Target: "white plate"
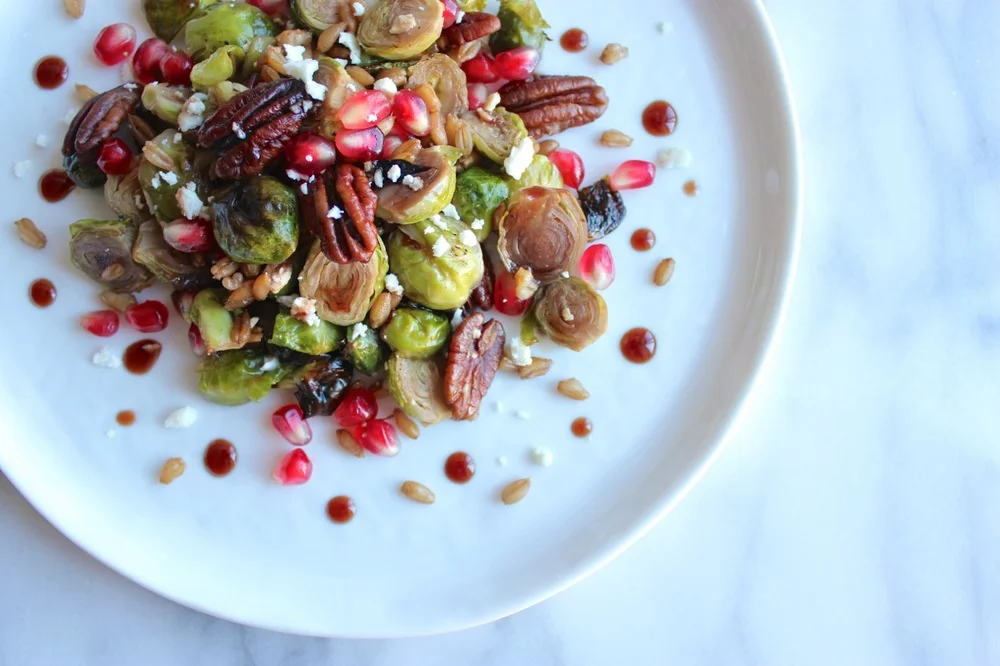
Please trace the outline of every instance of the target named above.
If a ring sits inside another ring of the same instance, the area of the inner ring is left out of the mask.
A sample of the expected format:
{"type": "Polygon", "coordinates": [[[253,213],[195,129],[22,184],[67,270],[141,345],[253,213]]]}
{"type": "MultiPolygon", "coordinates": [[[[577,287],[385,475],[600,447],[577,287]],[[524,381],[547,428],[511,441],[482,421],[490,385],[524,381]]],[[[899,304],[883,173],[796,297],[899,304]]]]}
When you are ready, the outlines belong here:
{"type": "MultiPolygon", "coordinates": [[[[78,23],[65,17],[60,0],[42,4],[4,3],[0,16],[9,29],[2,47],[13,93],[0,111],[0,132],[8,162],[1,176],[8,219],[31,216],[50,237],[45,252],[30,251],[9,234],[0,251],[9,280],[0,369],[5,380],[0,388],[0,466],[22,493],[62,532],[107,565],[164,596],[222,618],[283,631],[328,636],[397,636],[449,631],[497,619],[545,599],[599,568],[652,527],[705,470],[748,391],[776,329],[793,269],[798,227],[799,177],[794,117],[777,48],[760,4],[747,0],[626,0],[611,7],[605,0],[541,2],[555,37],[568,27],[584,27],[592,43],[584,54],[566,54],[553,42],[546,51],[544,71],[593,75],[607,88],[612,104],[601,121],[558,138],[585,156],[590,182],[627,158],[653,159],[659,147],[676,146],[692,150],[695,164],[688,170],[660,171],[654,188],[626,193],[628,220],[608,241],[617,255],[618,280],[607,290],[611,326],[605,338],[581,354],[545,346],[537,352],[556,361],[550,376],[529,382],[500,376],[476,422],[428,428],[395,459],[352,459],[332,444],[332,428],[319,423],[308,451],[316,465],[312,482],[297,488],[278,487],[270,478],[271,466],[289,447],[270,429],[269,415],[280,399],[235,409],[204,404],[196,392],[195,363],[179,320],[160,336],[166,349],[154,372],[142,378],[93,366],[88,358],[102,343],[78,329],[78,315],[99,306],[96,287],[69,267],[66,224],[80,217],[109,214],[97,195],[78,192],[56,206],[39,199],[35,184],[43,169],[58,164],[64,117],[73,104],[72,85],[47,93],[31,85],[32,64],[47,53],[62,54],[72,65],[70,80],[105,90],[117,81],[118,72],[99,69],[88,53],[95,33],[107,23],[125,19],[144,26],[132,0],[92,2],[78,23]],[[645,367],[627,364],[617,350],[621,334],[637,324],[651,327],[660,342],[657,357],[645,367]],[[644,105],[662,97],[679,109],[679,130],[667,140],[645,136],[638,119],[644,105]],[[199,462],[206,443],[221,435],[237,443],[241,462],[225,480],[210,477],[199,462]],[[466,487],[452,484],[441,474],[444,457],[456,449],[468,449],[478,461],[477,475],[466,487]],[[44,275],[57,283],[60,297],[47,311],[32,307],[23,294],[31,280],[44,275]],[[355,497],[359,515],[347,526],[332,525],[324,516],[325,501],[337,493],[355,497]],[[430,508],[404,500],[396,489],[405,478],[422,481],[438,494],[430,508]],[[523,475],[534,479],[529,497],[511,508],[497,501],[500,488],[523,475]],[[197,407],[201,418],[190,430],[165,430],[163,416],[187,403],[197,407]],[[188,461],[188,473],[168,488],[155,482],[162,460],[179,455],[188,461]],[[594,396],[583,404],[556,395],[556,379],[579,377],[594,396]],[[649,283],[654,264],[667,255],[677,258],[677,271],[669,287],[658,289],[649,283]],[[659,237],[654,251],[639,255],[627,246],[632,229],[651,226],[659,237]],[[613,127],[637,138],[630,149],[596,148],[599,132],[613,127]],[[632,55],[612,68],[596,62],[607,42],[623,42],[632,55]],[[572,437],[568,424],[580,414],[591,417],[596,427],[589,442],[572,437]],[[542,444],[555,452],[555,465],[545,469],[530,462],[529,449],[542,444]],[[116,411],[134,408],[140,423],[126,430],[113,425],[116,411]],[[33,167],[22,181],[12,175],[13,162],[28,159],[33,167]],[[680,188],[691,177],[701,185],[701,196],[686,198],[680,188]],[[53,140],[46,150],[34,145],[39,133],[53,140]],[[515,409],[531,412],[528,421],[514,417],[515,409]]],[[[123,326],[109,344],[118,351],[138,337],[123,326]]]]}

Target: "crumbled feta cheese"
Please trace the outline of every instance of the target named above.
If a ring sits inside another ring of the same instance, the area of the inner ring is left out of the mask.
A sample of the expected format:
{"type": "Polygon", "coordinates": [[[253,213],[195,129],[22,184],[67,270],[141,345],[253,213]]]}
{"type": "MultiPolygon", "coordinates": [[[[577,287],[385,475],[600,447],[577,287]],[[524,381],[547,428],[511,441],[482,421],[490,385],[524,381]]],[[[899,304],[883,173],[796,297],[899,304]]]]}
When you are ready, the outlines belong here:
{"type": "Polygon", "coordinates": [[[160,178],[170,186],[176,185],[178,182],[178,176],[172,171],[168,172],[164,172],[160,171],[159,174],[160,178]]]}
{"type": "Polygon", "coordinates": [[[436,214],[431,216],[430,221],[431,219],[432,224],[442,231],[446,230],[449,227],[440,214],[436,214]]]}
{"type": "Polygon", "coordinates": [[[290,179],[300,181],[309,181],[310,177],[292,169],[287,169],[286,174],[290,179]]]}
{"type": "Polygon", "coordinates": [[[448,242],[443,236],[439,236],[432,245],[432,253],[434,257],[440,257],[446,254],[451,248],[450,244],[448,242]]]}
{"type": "Polygon", "coordinates": [[[97,366],[107,368],[118,368],[122,366],[122,361],[119,355],[117,355],[107,347],[103,347],[92,355],[92,363],[97,366]]]}
{"type": "Polygon", "coordinates": [[[170,413],[166,418],[164,422],[164,427],[171,429],[187,428],[193,425],[197,419],[197,411],[193,408],[189,406],[184,406],[170,413]]]}
{"type": "Polygon", "coordinates": [[[239,139],[246,139],[247,135],[240,124],[237,122],[233,122],[231,126],[232,129],[239,139]]]}
{"type": "Polygon", "coordinates": [[[472,247],[476,246],[479,243],[474,232],[468,229],[464,229],[459,233],[459,238],[460,242],[467,246],[472,247]]]}
{"type": "Polygon", "coordinates": [[[359,322],[351,327],[349,331],[348,337],[349,341],[353,341],[363,336],[368,329],[368,327],[363,323],[359,322]]]}
{"type": "Polygon", "coordinates": [[[280,363],[276,357],[271,356],[265,358],[264,362],[261,366],[261,372],[269,372],[278,369],[280,363]]]}
{"type": "Polygon", "coordinates": [[[48,136],[44,134],[39,134],[36,138],[36,145],[41,148],[47,148],[50,144],[50,140],[48,136]]]}
{"type": "Polygon", "coordinates": [[[286,62],[300,62],[304,60],[305,52],[305,45],[282,44],[285,55],[286,62]]]}
{"type": "Polygon", "coordinates": [[[80,110],[77,108],[71,108],[64,117],[63,122],[66,124],[71,124],[80,110]]]}
{"type": "Polygon", "coordinates": [[[656,159],[658,166],[665,169],[678,168],[689,168],[693,160],[691,152],[683,148],[664,148],[657,152],[656,159]]]}
{"type": "Polygon", "coordinates": [[[560,314],[562,319],[566,322],[572,322],[575,318],[572,312],[568,307],[563,307],[560,314]]]}
{"type": "Polygon", "coordinates": [[[527,420],[531,418],[530,412],[523,410],[518,410],[514,413],[516,417],[523,420],[527,420]]]}
{"type": "Polygon", "coordinates": [[[347,60],[342,58],[333,58],[334,62],[342,66],[342,67],[346,67],[349,64],[347,60]]]}
{"type": "Polygon", "coordinates": [[[534,145],[533,140],[529,137],[525,137],[518,145],[513,148],[510,154],[504,161],[504,169],[513,179],[520,179],[524,172],[530,164],[534,155],[534,145]]]}
{"type": "Polygon", "coordinates": [[[308,182],[302,182],[299,188],[300,192],[304,195],[308,195],[308,182]]]}
{"type": "Polygon", "coordinates": [[[207,217],[204,204],[200,197],[196,191],[196,185],[193,181],[176,190],[176,200],[183,216],[188,219],[194,219],[203,217],[207,217]]]}
{"type": "Polygon", "coordinates": [[[414,191],[418,191],[422,188],[424,183],[421,178],[409,174],[404,176],[402,180],[402,184],[410,189],[414,191]]]}
{"type": "Polygon", "coordinates": [[[350,52],[350,61],[353,63],[359,63],[361,60],[361,50],[354,34],[346,31],[340,34],[338,38],[338,43],[348,48],[350,52]]]}
{"type": "Polygon", "coordinates": [[[571,276],[570,275],[568,271],[562,271],[560,275],[563,279],[567,279],[571,276]]]}
{"type": "Polygon", "coordinates": [[[392,273],[387,273],[385,280],[385,290],[398,296],[403,296],[403,289],[396,275],[392,273]]]}
{"type": "Polygon", "coordinates": [[[137,89],[137,84],[131,82],[127,82],[123,87],[130,91],[133,91],[137,89]]]}
{"type": "Polygon", "coordinates": [[[354,16],[359,17],[364,15],[366,9],[364,5],[360,2],[353,2],[352,5],[354,16]]]}
{"type": "Polygon", "coordinates": [[[508,463],[508,459],[504,456],[500,456],[496,458],[496,462],[498,466],[502,467],[506,467],[508,463]]]}
{"type": "Polygon", "coordinates": [[[383,170],[379,169],[374,172],[373,178],[373,182],[375,186],[379,188],[383,187],[384,183],[383,170]]]}
{"type": "Polygon", "coordinates": [[[393,164],[389,169],[386,174],[390,181],[394,183],[399,181],[401,174],[401,169],[398,164],[393,164]]]}
{"type": "Polygon", "coordinates": [[[463,22],[465,16],[465,12],[462,10],[458,10],[455,17],[455,23],[458,24],[463,22]]]}
{"type": "Polygon", "coordinates": [[[337,206],[333,205],[327,214],[327,217],[331,219],[340,219],[343,215],[343,210],[337,206]]]}
{"type": "Polygon", "coordinates": [[[542,447],[534,447],[531,452],[532,460],[537,464],[546,467],[548,467],[552,465],[554,461],[554,455],[552,451],[542,447]]]}
{"type": "Polygon", "coordinates": [[[110,429],[106,431],[106,434],[107,438],[113,438],[116,436],[116,432],[114,429],[110,429]]]}
{"type": "Polygon", "coordinates": [[[25,161],[20,161],[14,164],[13,170],[15,177],[19,178],[23,178],[31,168],[32,162],[29,160],[23,160],[25,161]]]}
{"type": "Polygon", "coordinates": [[[512,335],[507,337],[506,350],[506,354],[514,364],[519,367],[530,365],[532,361],[532,356],[530,347],[524,344],[521,339],[520,335],[512,335]]]}
{"type": "MultiPolygon", "coordinates": [[[[328,87],[314,81],[313,77],[319,68],[319,62],[314,59],[300,59],[296,60],[287,60],[284,66],[286,74],[293,78],[300,80],[305,84],[307,94],[312,98],[319,101],[325,100],[328,87]]],[[[304,50],[304,46],[299,48],[304,50]]],[[[289,48],[286,44],[286,50],[289,48]]]]}
{"type": "Polygon", "coordinates": [[[151,188],[155,190],[159,189],[161,183],[160,174],[158,173],[151,178],[150,183],[151,188]]]}
{"type": "Polygon", "coordinates": [[[424,233],[425,235],[429,235],[433,234],[437,230],[432,226],[429,225],[424,228],[424,233]]]}
{"type": "Polygon", "coordinates": [[[398,88],[392,79],[387,77],[376,80],[373,85],[373,89],[381,91],[390,97],[398,92],[398,88]]]}
{"type": "MultiPolygon", "coordinates": [[[[195,93],[184,102],[178,117],[178,126],[181,131],[190,131],[199,127],[204,123],[207,108],[206,103],[208,99],[207,95],[203,93],[195,93]]],[[[174,136],[175,142],[179,142],[183,136],[179,133],[174,136]]]]}
{"type": "Polygon", "coordinates": [[[447,217],[454,219],[460,219],[460,216],[457,210],[453,204],[450,203],[443,209],[441,214],[447,217]]]}
{"type": "Polygon", "coordinates": [[[456,328],[460,325],[464,318],[462,309],[460,308],[454,311],[453,316],[451,320],[451,324],[452,328],[456,328]]]}
{"type": "Polygon", "coordinates": [[[317,303],[315,299],[298,296],[292,302],[290,309],[290,313],[292,317],[311,326],[315,326],[319,324],[320,320],[316,312],[317,303]]]}
{"type": "Polygon", "coordinates": [[[173,144],[174,143],[179,143],[183,140],[183,136],[180,132],[176,132],[178,133],[175,133],[172,139],[173,144]]]}
{"type": "Polygon", "coordinates": [[[478,231],[484,229],[485,221],[477,218],[470,225],[472,229],[478,231]]]}

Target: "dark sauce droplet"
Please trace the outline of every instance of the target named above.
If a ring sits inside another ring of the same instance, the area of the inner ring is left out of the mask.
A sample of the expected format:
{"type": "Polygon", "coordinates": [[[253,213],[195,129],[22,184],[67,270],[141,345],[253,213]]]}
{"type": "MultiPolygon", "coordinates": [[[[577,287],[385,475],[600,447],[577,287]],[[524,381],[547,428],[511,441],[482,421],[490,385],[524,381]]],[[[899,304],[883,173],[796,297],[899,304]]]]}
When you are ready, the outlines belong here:
{"type": "Polygon", "coordinates": [[[224,439],[216,439],[210,443],[205,452],[204,461],[207,470],[214,476],[221,477],[228,475],[234,468],[237,462],[237,451],[234,445],[230,442],[224,439]]]}
{"type": "Polygon", "coordinates": [[[593,430],[593,425],[589,418],[584,417],[580,417],[571,422],[571,432],[578,437],[585,437],[591,434],[593,430]]]}
{"type": "Polygon", "coordinates": [[[56,297],[56,288],[50,280],[41,277],[30,284],[29,295],[32,303],[41,308],[49,307],[54,301],[56,297]]]}
{"type": "Polygon", "coordinates": [[[39,61],[35,66],[34,75],[36,83],[43,89],[56,89],[68,79],[69,69],[67,63],[61,57],[55,56],[47,56],[39,61]]]}
{"type": "Polygon", "coordinates": [[[148,373],[156,362],[159,357],[162,350],[162,344],[152,339],[143,339],[128,346],[125,351],[123,357],[123,361],[124,365],[128,371],[134,374],[140,375],[148,373]]]}
{"type": "Polygon", "coordinates": [[[691,180],[684,183],[682,188],[684,193],[688,196],[692,197],[697,196],[700,192],[700,188],[695,180],[691,180]]]}
{"type": "Polygon", "coordinates": [[[76,185],[63,169],[52,169],[43,174],[40,180],[39,185],[40,192],[43,198],[48,202],[55,203],[64,199],[75,189],[76,185]]]}
{"type": "Polygon", "coordinates": [[[461,484],[467,483],[474,476],[475,470],[475,463],[472,457],[468,454],[464,452],[455,452],[448,457],[445,463],[444,470],[446,475],[451,481],[461,484]]]}
{"type": "Polygon", "coordinates": [[[621,340],[620,346],[622,352],[626,359],[634,363],[640,364],[648,362],[655,355],[656,347],[656,340],[654,335],[648,329],[639,327],[640,328],[634,328],[625,333],[621,340]]]}
{"type": "Polygon", "coordinates": [[[642,115],[642,120],[644,128],[651,134],[655,136],[667,136],[673,133],[676,129],[678,118],[677,113],[674,107],[666,101],[659,100],[653,102],[647,106],[642,115]]]}
{"type": "Polygon", "coordinates": [[[589,37],[586,32],[578,28],[573,28],[568,30],[561,36],[560,41],[562,48],[569,52],[579,52],[585,49],[589,43],[589,37]]]}
{"type": "Polygon", "coordinates": [[[326,509],[328,517],[335,523],[344,524],[349,522],[356,516],[356,505],[350,497],[346,496],[337,496],[328,501],[326,509]]]}
{"type": "Polygon", "coordinates": [[[654,247],[656,240],[655,234],[651,229],[645,228],[634,231],[631,237],[631,246],[637,251],[647,251],[654,247]]]}
{"type": "Polygon", "coordinates": [[[116,421],[120,426],[127,427],[134,425],[136,421],[136,413],[132,410],[122,410],[117,413],[116,417],[116,421]]]}

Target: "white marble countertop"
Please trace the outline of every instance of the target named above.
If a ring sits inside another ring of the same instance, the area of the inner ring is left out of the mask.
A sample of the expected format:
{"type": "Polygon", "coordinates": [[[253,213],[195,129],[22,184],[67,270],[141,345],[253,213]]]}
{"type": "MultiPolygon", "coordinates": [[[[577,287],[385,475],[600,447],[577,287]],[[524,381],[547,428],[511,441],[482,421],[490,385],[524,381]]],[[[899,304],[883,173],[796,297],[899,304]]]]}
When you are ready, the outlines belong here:
{"type": "Polygon", "coordinates": [[[584,666],[665,664],[859,666],[1000,664],[1000,445],[997,440],[1000,402],[1000,159],[1000,50],[994,45],[1000,5],[989,0],[768,0],[789,66],[804,136],[806,207],[803,253],[792,305],[778,348],[724,456],[673,514],[629,552],[590,579],[545,604],[491,625],[451,635],[414,640],[354,642],[299,638],[239,627],[164,601],[98,564],[57,533],[0,476],[0,666],[236,665],[557,664],[584,666]]]}

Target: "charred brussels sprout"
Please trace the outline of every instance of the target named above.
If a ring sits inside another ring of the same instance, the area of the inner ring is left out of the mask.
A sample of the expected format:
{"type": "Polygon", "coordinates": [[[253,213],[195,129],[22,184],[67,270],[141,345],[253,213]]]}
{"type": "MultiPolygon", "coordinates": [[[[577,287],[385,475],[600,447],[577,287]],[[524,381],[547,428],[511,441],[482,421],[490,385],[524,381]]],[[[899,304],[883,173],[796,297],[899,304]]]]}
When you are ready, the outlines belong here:
{"type": "Polygon", "coordinates": [[[387,365],[387,384],[390,394],[404,412],[409,416],[419,421],[426,426],[432,425],[451,417],[451,411],[444,399],[443,379],[438,365],[432,360],[408,359],[393,353],[387,365]]]}
{"type": "Polygon", "coordinates": [[[313,31],[318,34],[340,21],[340,8],[344,5],[349,5],[349,0],[291,0],[290,7],[292,15],[298,24],[313,31]]]}
{"type": "Polygon", "coordinates": [[[227,46],[236,46],[246,51],[255,37],[262,36],[276,37],[277,30],[273,22],[263,11],[252,5],[240,2],[221,2],[208,8],[199,16],[187,22],[184,28],[184,35],[187,52],[198,62],[208,57],[218,49],[227,46]]]}
{"type": "Polygon", "coordinates": [[[104,196],[110,208],[120,216],[130,218],[137,221],[146,216],[146,209],[137,169],[134,169],[124,176],[109,176],[104,186],[104,196]]]}
{"type": "Polygon", "coordinates": [[[192,85],[199,90],[204,90],[232,78],[238,70],[245,56],[245,50],[235,46],[226,46],[215,50],[209,57],[194,65],[190,74],[192,85]]]}
{"type": "Polygon", "coordinates": [[[122,293],[137,292],[149,286],[153,280],[153,275],[144,267],[134,262],[132,258],[132,248],[137,236],[137,225],[131,220],[104,221],[88,219],[70,224],[70,249],[72,263],[90,278],[113,291],[122,293]]]}
{"type": "Polygon", "coordinates": [[[509,112],[502,108],[497,108],[492,112],[487,121],[474,113],[465,113],[462,117],[471,131],[474,146],[486,157],[492,161],[502,165],[511,153],[522,141],[529,136],[523,122],[517,114],[509,112]]]}
{"type": "Polygon", "coordinates": [[[187,87],[170,85],[163,83],[151,83],[144,87],[141,98],[142,106],[162,120],[174,126],[178,125],[178,117],[185,103],[192,94],[192,90],[187,87]]]}
{"type": "Polygon", "coordinates": [[[212,354],[223,349],[232,344],[231,333],[233,322],[233,316],[224,306],[226,295],[224,291],[213,289],[207,289],[199,292],[195,297],[187,316],[191,323],[197,326],[204,341],[207,353],[212,354]]]}
{"type": "Polygon", "coordinates": [[[490,37],[490,47],[494,53],[498,53],[522,46],[527,46],[541,51],[548,38],[544,30],[550,27],[541,14],[534,0],[502,0],[497,15],[501,22],[501,29],[490,37]]]}
{"type": "Polygon", "coordinates": [[[462,220],[471,224],[479,219],[484,223],[480,229],[473,229],[479,241],[484,241],[491,231],[494,212],[509,196],[510,190],[507,180],[500,176],[478,167],[472,167],[457,175],[455,195],[452,201],[462,220]]]}
{"type": "Polygon", "coordinates": [[[160,280],[177,284],[202,272],[201,268],[195,266],[192,260],[193,255],[177,251],[167,244],[164,238],[163,229],[159,223],[154,220],[147,220],[138,227],[137,237],[132,252],[132,257],[135,262],[144,266],[160,280]]]}
{"type": "Polygon", "coordinates": [[[189,183],[200,185],[200,176],[194,165],[194,148],[182,140],[176,140],[181,134],[175,130],[167,130],[153,139],[151,149],[172,162],[172,170],[164,171],[154,165],[144,156],[139,167],[139,178],[149,210],[158,220],[165,223],[183,217],[177,198],[177,192],[189,183]]]}
{"type": "Polygon", "coordinates": [[[324,321],[320,321],[315,325],[311,325],[294,318],[290,314],[283,312],[276,315],[273,333],[270,339],[271,344],[280,346],[313,356],[330,353],[342,345],[344,340],[344,329],[324,321]]]}
{"type": "Polygon", "coordinates": [[[351,380],[352,370],[348,362],[340,358],[321,357],[300,368],[292,377],[295,397],[306,418],[318,415],[331,415],[341,400],[351,380]]]}
{"type": "Polygon", "coordinates": [[[432,357],[443,348],[451,333],[450,320],[433,312],[415,308],[396,308],[387,324],[381,330],[382,337],[395,353],[405,358],[414,359],[423,359],[432,357]]]}
{"type": "Polygon", "coordinates": [[[143,0],[142,6],[148,23],[155,34],[162,39],[169,42],[177,35],[188,21],[193,18],[204,8],[216,3],[219,0],[143,0]]]}
{"type": "Polygon", "coordinates": [[[626,209],[621,194],[611,187],[607,177],[588,187],[580,189],[578,193],[580,205],[585,214],[590,241],[598,240],[609,234],[619,227],[626,214],[626,209]]]}
{"type": "Polygon", "coordinates": [[[298,280],[299,292],[303,297],[312,298],[317,301],[317,315],[325,321],[344,326],[358,323],[364,319],[374,299],[383,291],[388,267],[385,248],[380,239],[371,259],[367,263],[355,262],[340,264],[330,261],[322,252],[320,242],[315,240],[298,280]]]}
{"type": "Polygon", "coordinates": [[[584,349],[603,335],[607,328],[607,307],[603,297],[584,281],[578,278],[570,277],[551,284],[544,288],[536,299],[533,312],[541,331],[558,344],[577,351],[584,349]]]}
{"type": "Polygon", "coordinates": [[[401,228],[390,237],[388,250],[390,267],[403,287],[406,295],[414,301],[429,308],[439,310],[451,310],[462,306],[468,299],[472,291],[480,282],[484,273],[484,262],[481,246],[477,243],[469,247],[458,238],[465,225],[449,218],[442,218],[443,230],[434,225],[422,223],[401,228]]]}
{"type": "Polygon", "coordinates": [[[435,54],[422,59],[410,68],[406,88],[413,89],[422,84],[426,84],[433,88],[441,104],[440,113],[442,117],[455,113],[461,113],[469,109],[467,80],[465,74],[455,60],[443,54],[435,54]]]}
{"type": "Polygon", "coordinates": [[[423,149],[417,156],[414,163],[427,169],[418,175],[401,178],[398,183],[387,183],[378,193],[378,217],[403,226],[421,221],[441,212],[451,202],[456,186],[456,169],[440,149],[423,149]]]}
{"type": "Polygon", "coordinates": [[[366,11],[357,30],[358,42],[366,52],[387,60],[404,60],[413,58],[432,46],[440,36],[443,28],[444,5],[440,2],[429,2],[425,0],[379,0],[376,4],[366,11]]]}
{"type": "Polygon", "coordinates": [[[519,267],[531,268],[534,278],[544,284],[559,278],[563,272],[576,270],[587,240],[587,229],[583,213],[573,193],[569,190],[529,187],[518,192],[512,197],[498,223],[498,251],[507,269],[513,272],[519,267]]]}
{"type": "Polygon", "coordinates": [[[209,400],[218,404],[234,406],[263,399],[277,383],[281,381],[289,372],[289,368],[281,363],[277,358],[260,349],[252,348],[240,349],[220,352],[204,359],[199,366],[199,390],[209,400]]]}
{"type": "Polygon", "coordinates": [[[213,206],[215,217],[213,226],[215,238],[223,252],[235,262],[260,264],[279,263],[284,262],[294,253],[298,243],[299,231],[297,202],[294,192],[275,178],[264,176],[259,176],[233,186],[229,190],[218,195],[213,206]]]}
{"type": "Polygon", "coordinates": [[[79,154],[74,153],[65,157],[63,163],[63,167],[70,179],[78,186],[85,189],[92,189],[100,187],[106,182],[107,176],[99,168],[93,159],[82,159],[79,154]]]}
{"type": "Polygon", "coordinates": [[[345,357],[354,365],[355,369],[364,374],[373,374],[380,369],[385,359],[385,354],[376,332],[363,324],[354,324],[350,330],[344,352],[345,357]]]}
{"type": "Polygon", "coordinates": [[[518,189],[535,186],[558,189],[564,187],[564,181],[557,167],[545,156],[536,154],[517,182],[518,189]]]}

